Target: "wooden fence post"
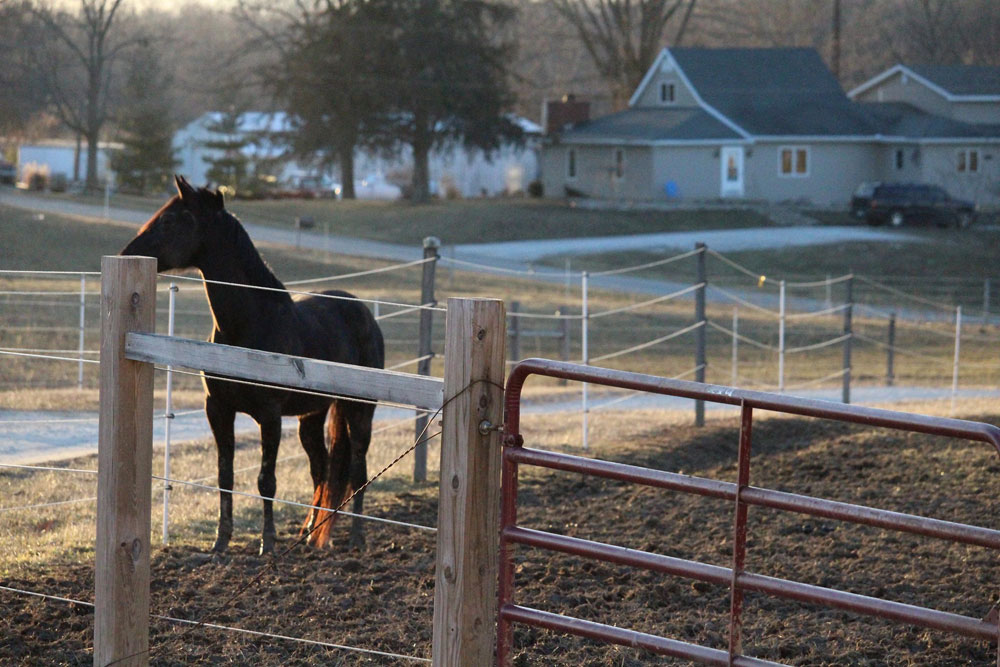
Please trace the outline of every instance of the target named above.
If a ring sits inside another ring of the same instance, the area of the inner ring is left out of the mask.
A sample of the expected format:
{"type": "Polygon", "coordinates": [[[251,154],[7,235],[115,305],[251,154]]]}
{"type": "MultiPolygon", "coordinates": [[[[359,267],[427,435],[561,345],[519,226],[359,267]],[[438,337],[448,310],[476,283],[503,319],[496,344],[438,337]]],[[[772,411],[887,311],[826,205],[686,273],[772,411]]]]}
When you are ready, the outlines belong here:
{"type": "MultiPolygon", "coordinates": [[[[437,305],[435,298],[435,271],[439,256],[440,241],[437,237],[429,236],[423,239],[423,254],[425,261],[423,267],[421,289],[421,305],[437,305]]],[[[416,374],[430,376],[432,347],[432,328],[434,312],[425,308],[420,311],[418,354],[419,359],[416,374]]],[[[426,482],[427,456],[427,443],[421,443],[414,452],[414,482],[426,482]]],[[[426,414],[422,412],[415,421],[415,433],[418,440],[424,432],[428,418],[426,414]]]]}
{"type": "Polygon", "coordinates": [[[447,305],[443,419],[433,629],[433,665],[441,667],[494,664],[496,603],[498,566],[501,439],[497,427],[502,422],[505,331],[504,307],[501,300],[450,298],[447,305]]]}
{"type": "Polygon", "coordinates": [[[95,609],[94,665],[100,667],[112,664],[125,666],[148,665],[149,583],[153,390],[153,365],[125,359],[125,335],[130,331],[153,332],[155,327],[156,260],[148,257],[104,256],[102,261],[100,369],[100,394],[95,609]]]}

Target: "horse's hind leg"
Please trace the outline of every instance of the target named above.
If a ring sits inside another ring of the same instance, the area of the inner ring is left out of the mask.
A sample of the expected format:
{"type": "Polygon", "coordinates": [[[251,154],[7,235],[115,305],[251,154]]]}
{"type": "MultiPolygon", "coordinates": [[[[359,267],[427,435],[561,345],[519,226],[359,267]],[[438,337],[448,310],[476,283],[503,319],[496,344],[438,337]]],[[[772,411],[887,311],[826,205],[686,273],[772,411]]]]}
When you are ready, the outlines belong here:
{"type": "Polygon", "coordinates": [[[219,553],[226,551],[232,536],[233,528],[233,501],[231,492],[233,487],[234,435],[235,412],[222,404],[210,395],[206,397],[205,408],[207,417],[216,442],[218,463],[218,485],[220,489],[220,505],[217,535],[212,551],[219,553]]]}
{"type": "Polygon", "coordinates": [[[260,471],[258,477],[258,490],[260,495],[266,498],[263,502],[263,523],[260,550],[261,555],[273,553],[276,536],[273,514],[273,502],[269,499],[274,497],[276,490],[276,477],[275,472],[277,455],[281,436],[281,418],[279,410],[275,410],[273,414],[260,418],[258,422],[260,426],[262,451],[260,471]]]}
{"type": "MultiPolygon", "coordinates": [[[[346,409],[351,449],[350,472],[351,487],[355,492],[352,511],[356,514],[362,514],[364,493],[363,486],[368,482],[366,456],[370,444],[372,431],[372,422],[375,406],[370,404],[353,403],[346,409]]],[[[350,543],[352,547],[363,548],[365,544],[362,519],[354,516],[350,534],[350,543]]]]}
{"type": "MultiPolygon", "coordinates": [[[[326,416],[326,410],[300,417],[299,422],[298,433],[301,445],[305,450],[309,459],[310,471],[314,487],[314,499],[318,489],[325,479],[327,466],[327,457],[324,439],[324,427],[326,416]]],[[[316,511],[310,509],[304,529],[311,530],[315,521],[316,511]]]]}

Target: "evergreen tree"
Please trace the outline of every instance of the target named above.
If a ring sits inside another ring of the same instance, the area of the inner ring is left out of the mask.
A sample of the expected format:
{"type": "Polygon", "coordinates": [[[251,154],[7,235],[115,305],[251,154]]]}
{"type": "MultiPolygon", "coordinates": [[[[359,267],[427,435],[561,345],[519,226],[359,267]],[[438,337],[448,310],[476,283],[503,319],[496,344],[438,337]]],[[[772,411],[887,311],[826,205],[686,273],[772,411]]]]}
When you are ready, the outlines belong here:
{"type": "Polygon", "coordinates": [[[249,159],[244,150],[251,142],[251,138],[239,127],[242,110],[232,106],[229,111],[223,113],[213,122],[205,127],[216,136],[212,139],[203,143],[203,147],[219,151],[215,156],[203,158],[209,166],[206,177],[221,188],[230,190],[229,194],[233,195],[248,186],[249,159]]]}
{"type": "Polygon", "coordinates": [[[174,129],[170,119],[170,98],[168,92],[172,83],[171,77],[163,71],[157,54],[147,47],[137,52],[130,64],[123,92],[123,105],[118,120],[119,139],[124,149],[112,155],[111,163],[121,186],[141,194],[161,191],[167,187],[172,173],[177,164],[172,145],[174,129]]]}

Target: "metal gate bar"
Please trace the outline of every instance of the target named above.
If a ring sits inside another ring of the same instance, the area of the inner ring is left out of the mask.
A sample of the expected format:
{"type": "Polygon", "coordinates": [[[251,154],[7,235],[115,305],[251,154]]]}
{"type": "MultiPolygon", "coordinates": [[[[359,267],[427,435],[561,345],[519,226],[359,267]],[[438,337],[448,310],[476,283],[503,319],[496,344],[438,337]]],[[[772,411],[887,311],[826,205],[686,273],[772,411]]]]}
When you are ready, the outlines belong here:
{"type": "Polygon", "coordinates": [[[507,383],[501,507],[500,577],[497,657],[500,665],[509,664],[514,621],[715,665],[750,665],[775,664],[741,655],[743,593],[750,591],[833,607],[990,641],[998,640],[997,622],[752,573],[744,572],[748,506],[755,505],[944,539],[1000,550],[1000,531],[985,528],[750,486],[750,463],[753,408],[991,443],[1000,453],[1000,429],[984,423],[925,416],[677,380],[540,359],[528,359],[515,366],[507,383]],[[531,374],[741,406],[741,423],[738,453],[738,481],[733,483],[525,448],[519,431],[520,394],[524,381],[531,374]],[[734,501],[733,568],[727,568],[524,528],[516,526],[518,464],[532,465],[586,474],[734,501]],[[729,649],[723,651],[514,605],[512,544],[527,545],[729,586],[731,591],[729,649]]]}

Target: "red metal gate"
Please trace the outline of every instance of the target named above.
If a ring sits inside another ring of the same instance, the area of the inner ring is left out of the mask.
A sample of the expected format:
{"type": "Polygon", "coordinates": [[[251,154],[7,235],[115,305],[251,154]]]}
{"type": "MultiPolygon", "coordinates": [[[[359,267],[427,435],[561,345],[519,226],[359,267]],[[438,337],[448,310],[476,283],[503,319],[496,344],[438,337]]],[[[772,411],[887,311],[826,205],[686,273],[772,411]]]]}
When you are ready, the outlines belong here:
{"type": "Polygon", "coordinates": [[[750,486],[751,427],[754,408],[777,412],[964,439],[992,444],[1000,454],[1000,429],[988,424],[890,411],[725,387],[539,359],[528,359],[515,366],[507,383],[505,428],[506,432],[503,451],[498,636],[498,664],[509,665],[513,623],[526,624],[628,646],[641,647],[652,652],[713,665],[772,665],[776,663],[741,655],[741,622],[744,592],[749,591],[851,611],[994,642],[998,639],[997,619],[979,619],[744,571],[748,506],[753,505],[933,537],[1000,550],[1000,531],[829,500],[750,486]],[[519,430],[521,389],[527,377],[533,374],[646,392],[697,399],[741,407],[737,484],[526,448],[519,430]],[[525,528],[517,526],[517,473],[522,463],[735,501],[732,569],[525,528]],[[729,647],[726,651],[551,613],[514,604],[513,544],[526,545],[728,586],[731,595],[729,647]]]}

